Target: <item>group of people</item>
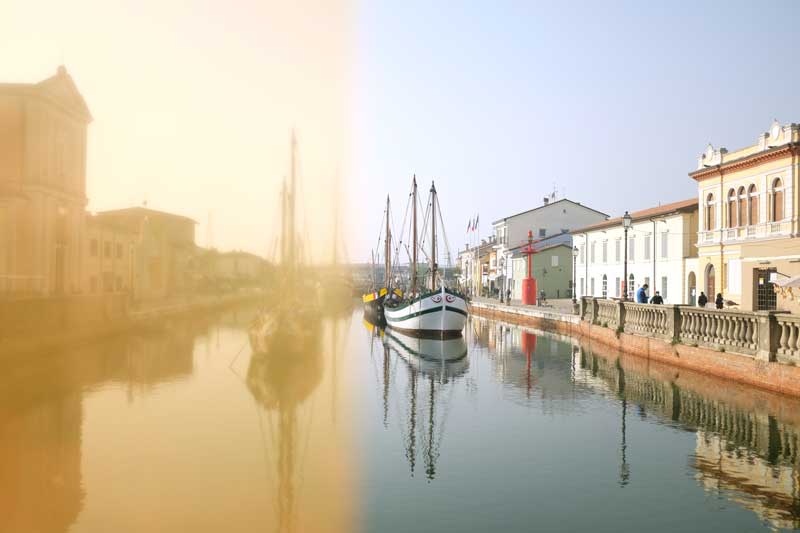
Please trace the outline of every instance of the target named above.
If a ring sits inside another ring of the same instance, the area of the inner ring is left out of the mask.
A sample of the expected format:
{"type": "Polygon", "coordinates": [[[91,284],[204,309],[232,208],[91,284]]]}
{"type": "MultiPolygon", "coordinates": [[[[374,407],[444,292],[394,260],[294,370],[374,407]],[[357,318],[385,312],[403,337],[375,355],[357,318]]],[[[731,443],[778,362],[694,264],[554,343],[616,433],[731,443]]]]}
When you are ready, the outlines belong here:
{"type": "MultiPolygon", "coordinates": [[[[649,300],[648,299],[647,291],[649,287],[645,282],[638,290],[636,294],[636,303],[664,304],[663,299],[658,290],[654,294],[649,300]]],[[[722,294],[718,293],[714,302],[716,309],[723,309],[725,303],[722,294]]],[[[697,301],[699,307],[706,307],[708,303],[708,299],[702,290],[697,301]]]]}
{"type": "MultiPolygon", "coordinates": [[[[708,303],[708,299],[702,290],[697,301],[699,307],[706,307],[708,303]]],[[[721,293],[718,293],[715,300],[715,305],[716,309],[723,309],[725,302],[721,293]]]]}

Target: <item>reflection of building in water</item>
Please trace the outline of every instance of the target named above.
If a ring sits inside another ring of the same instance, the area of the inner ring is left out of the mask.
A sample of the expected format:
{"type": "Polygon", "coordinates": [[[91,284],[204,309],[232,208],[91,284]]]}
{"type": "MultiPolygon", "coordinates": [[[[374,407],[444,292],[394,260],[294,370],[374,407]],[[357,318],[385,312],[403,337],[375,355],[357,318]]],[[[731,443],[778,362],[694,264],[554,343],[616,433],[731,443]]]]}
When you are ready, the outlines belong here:
{"type": "Polygon", "coordinates": [[[4,396],[0,416],[0,531],[17,532],[51,532],[66,531],[77,517],[82,507],[84,494],[81,484],[81,430],[82,418],[81,395],[78,391],[54,398],[26,398],[25,394],[4,396]]]}
{"type": "Polygon", "coordinates": [[[471,317],[470,341],[487,348],[486,356],[492,361],[495,378],[500,382],[517,390],[524,391],[526,398],[531,398],[533,394],[547,403],[547,408],[564,410],[572,408],[571,404],[559,400],[574,398],[575,392],[571,377],[573,372],[571,357],[572,345],[561,341],[557,335],[539,332],[478,317],[471,317]]]}
{"type": "Polygon", "coordinates": [[[193,337],[199,327],[193,322],[182,321],[171,324],[167,333],[120,338],[38,358],[4,359],[0,368],[0,531],[28,532],[45,531],[50,532],[67,531],[82,509],[84,495],[81,468],[83,409],[84,396],[97,386],[112,381],[137,386],[149,386],[189,375],[193,369],[193,337]]]}
{"type": "Polygon", "coordinates": [[[767,520],[774,527],[782,529],[795,529],[800,527],[800,484],[796,464],[773,464],[749,450],[736,445],[717,435],[698,430],[693,466],[697,471],[697,479],[706,490],[717,492],[724,492],[727,497],[755,513],[763,520],[767,520]]]}
{"type": "Polygon", "coordinates": [[[750,509],[777,527],[800,527],[800,489],[798,485],[798,446],[800,434],[796,425],[782,422],[770,414],[743,408],[732,403],[710,397],[671,381],[660,380],[645,374],[646,366],[641,372],[631,369],[638,361],[619,358],[612,360],[594,354],[589,350],[582,350],[576,355],[580,371],[576,373],[576,381],[605,394],[618,394],[624,401],[636,404],[640,415],[644,416],[648,412],[677,427],[697,432],[697,444],[693,465],[698,470],[698,478],[705,488],[724,491],[726,496],[750,509]]]}

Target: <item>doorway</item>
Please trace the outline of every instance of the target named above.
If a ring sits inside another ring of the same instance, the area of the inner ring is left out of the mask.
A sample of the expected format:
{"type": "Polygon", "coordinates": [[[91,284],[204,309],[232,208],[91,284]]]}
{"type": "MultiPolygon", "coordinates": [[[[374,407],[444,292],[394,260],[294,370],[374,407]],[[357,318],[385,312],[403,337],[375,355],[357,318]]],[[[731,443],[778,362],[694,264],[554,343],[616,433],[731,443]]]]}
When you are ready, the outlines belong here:
{"type": "Polygon", "coordinates": [[[688,280],[687,284],[688,288],[688,292],[687,299],[688,305],[695,306],[697,297],[696,290],[696,276],[694,272],[690,272],[688,276],[688,280]]]}
{"type": "Polygon", "coordinates": [[[755,292],[754,296],[755,308],[756,311],[763,311],[776,310],[777,300],[774,288],[774,284],[771,280],[773,274],[777,273],[777,268],[768,268],[764,269],[755,269],[754,274],[755,292]]]}
{"type": "Polygon", "coordinates": [[[710,301],[714,302],[715,296],[715,269],[713,264],[709,264],[706,268],[706,280],[705,287],[706,295],[710,301]]]}

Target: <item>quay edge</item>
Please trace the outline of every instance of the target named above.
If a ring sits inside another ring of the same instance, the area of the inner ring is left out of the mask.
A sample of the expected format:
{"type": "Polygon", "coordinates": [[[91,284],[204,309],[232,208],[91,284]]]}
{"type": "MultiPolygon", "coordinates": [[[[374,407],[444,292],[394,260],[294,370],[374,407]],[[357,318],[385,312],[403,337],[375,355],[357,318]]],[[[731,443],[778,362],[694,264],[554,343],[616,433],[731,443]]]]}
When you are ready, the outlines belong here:
{"type": "Polygon", "coordinates": [[[488,318],[500,319],[510,323],[571,336],[582,342],[598,343],[618,352],[706,374],[769,391],[794,397],[800,397],[800,366],[750,355],[669,341],[661,338],[628,333],[582,320],[579,315],[570,315],[545,310],[472,301],[469,306],[471,314],[488,318]]]}

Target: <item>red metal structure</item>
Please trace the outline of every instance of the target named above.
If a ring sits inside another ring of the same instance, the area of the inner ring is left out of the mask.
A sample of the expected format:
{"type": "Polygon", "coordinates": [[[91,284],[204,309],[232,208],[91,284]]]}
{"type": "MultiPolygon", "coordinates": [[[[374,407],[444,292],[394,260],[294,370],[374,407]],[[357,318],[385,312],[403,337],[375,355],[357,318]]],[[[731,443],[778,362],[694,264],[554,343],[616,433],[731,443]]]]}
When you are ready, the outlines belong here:
{"type": "Polygon", "coordinates": [[[536,280],[532,275],[532,260],[533,256],[536,252],[533,246],[534,242],[532,236],[532,231],[529,229],[528,236],[528,245],[522,251],[523,254],[527,256],[527,277],[522,280],[522,301],[523,305],[535,305],[537,296],[537,285],[536,280]]]}

